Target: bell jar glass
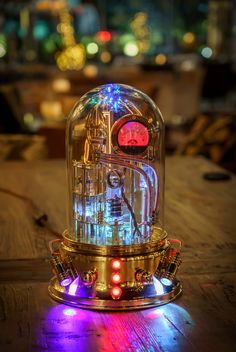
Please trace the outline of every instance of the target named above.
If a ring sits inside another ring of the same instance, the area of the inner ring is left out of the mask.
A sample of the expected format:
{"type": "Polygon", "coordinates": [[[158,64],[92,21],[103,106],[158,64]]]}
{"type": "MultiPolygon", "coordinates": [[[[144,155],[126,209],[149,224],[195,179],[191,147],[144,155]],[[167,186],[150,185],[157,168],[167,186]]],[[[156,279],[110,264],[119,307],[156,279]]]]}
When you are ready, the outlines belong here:
{"type": "Polygon", "coordinates": [[[68,183],[68,228],[66,236],[73,241],[100,246],[125,246],[146,243],[155,240],[160,241],[164,235],[163,222],[164,194],[164,123],[160,112],[155,104],[147,95],[132,87],[120,84],[106,84],[90,91],[79,100],[68,117],[67,128],[67,161],[68,183]]]}

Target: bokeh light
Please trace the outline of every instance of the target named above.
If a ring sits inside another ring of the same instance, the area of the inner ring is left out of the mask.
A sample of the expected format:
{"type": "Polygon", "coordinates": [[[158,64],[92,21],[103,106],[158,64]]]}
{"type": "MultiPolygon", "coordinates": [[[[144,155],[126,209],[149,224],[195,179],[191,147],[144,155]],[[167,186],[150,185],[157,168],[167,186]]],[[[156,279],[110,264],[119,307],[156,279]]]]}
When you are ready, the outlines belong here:
{"type": "Polygon", "coordinates": [[[52,86],[53,90],[56,92],[61,93],[65,93],[69,91],[70,91],[71,87],[71,85],[69,80],[64,78],[59,78],[54,80],[53,79],[52,86]]]}
{"type": "Polygon", "coordinates": [[[100,60],[104,63],[109,63],[111,60],[111,54],[107,51],[103,51],[105,52],[102,52],[100,56],[100,60]]]}
{"type": "Polygon", "coordinates": [[[111,39],[111,33],[108,31],[101,31],[97,33],[97,35],[98,39],[102,42],[109,42],[111,39]]]}
{"type": "Polygon", "coordinates": [[[158,65],[162,65],[166,64],[167,60],[167,59],[166,55],[162,54],[157,54],[159,55],[156,55],[155,59],[155,63],[158,65]]]}
{"type": "Polygon", "coordinates": [[[91,78],[96,77],[98,73],[98,69],[96,65],[90,64],[89,64],[84,67],[83,72],[86,77],[91,78]]]}
{"type": "Polygon", "coordinates": [[[195,42],[196,38],[194,33],[190,32],[186,32],[183,37],[183,42],[188,45],[192,45],[195,42]]]}
{"type": "Polygon", "coordinates": [[[6,55],[7,51],[6,37],[5,36],[3,33],[0,33],[0,58],[4,57],[6,55]]]}
{"type": "Polygon", "coordinates": [[[124,54],[130,57],[135,57],[139,53],[139,49],[137,44],[134,42],[129,42],[125,44],[124,47],[123,52],[124,50],[124,54]]]}
{"type": "Polygon", "coordinates": [[[5,56],[6,52],[6,48],[0,43],[0,58],[5,56]]]}
{"type": "Polygon", "coordinates": [[[98,43],[92,42],[88,44],[86,48],[88,54],[93,55],[94,55],[98,52],[99,48],[97,44],[98,43]]]}
{"type": "Polygon", "coordinates": [[[207,59],[211,57],[213,53],[212,49],[209,47],[205,47],[201,50],[201,54],[204,58],[208,58],[207,59]]]}
{"type": "Polygon", "coordinates": [[[64,71],[70,69],[79,70],[84,66],[85,60],[85,55],[84,48],[82,44],[76,44],[76,45],[69,47],[65,48],[62,52],[56,54],[56,61],[58,66],[60,70],[64,71]]]}

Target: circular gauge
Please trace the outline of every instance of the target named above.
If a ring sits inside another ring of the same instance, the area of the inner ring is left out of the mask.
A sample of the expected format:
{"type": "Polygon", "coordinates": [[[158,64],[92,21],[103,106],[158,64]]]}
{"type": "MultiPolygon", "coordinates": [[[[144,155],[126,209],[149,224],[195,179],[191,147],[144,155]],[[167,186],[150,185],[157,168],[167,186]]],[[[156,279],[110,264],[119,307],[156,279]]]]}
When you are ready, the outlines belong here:
{"type": "Polygon", "coordinates": [[[121,150],[125,153],[130,154],[139,154],[143,153],[148,146],[149,140],[149,135],[147,127],[142,123],[137,121],[127,121],[126,123],[122,125],[118,131],[117,138],[118,145],[121,150]]]}

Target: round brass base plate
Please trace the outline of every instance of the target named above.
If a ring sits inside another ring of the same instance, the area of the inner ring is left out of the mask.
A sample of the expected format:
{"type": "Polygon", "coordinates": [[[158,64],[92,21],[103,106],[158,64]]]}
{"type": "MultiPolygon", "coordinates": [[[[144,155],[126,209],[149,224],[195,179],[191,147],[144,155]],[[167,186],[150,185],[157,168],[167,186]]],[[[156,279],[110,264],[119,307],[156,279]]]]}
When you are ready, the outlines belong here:
{"type": "Polygon", "coordinates": [[[88,309],[93,310],[130,310],[141,309],[159,306],[166,304],[174,300],[181,295],[182,291],[182,287],[179,281],[176,281],[170,292],[164,294],[150,297],[139,297],[131,300],[127,300],[123,299],[122,300],[102,299],[96,297],[94,298],[81,298],[77,296],[73,296],[68,294],[58,283],[57,278],[53,277],[48,288],[49,293],[52,298],[57,301],[64,304],[80,308],[88,309]]]}

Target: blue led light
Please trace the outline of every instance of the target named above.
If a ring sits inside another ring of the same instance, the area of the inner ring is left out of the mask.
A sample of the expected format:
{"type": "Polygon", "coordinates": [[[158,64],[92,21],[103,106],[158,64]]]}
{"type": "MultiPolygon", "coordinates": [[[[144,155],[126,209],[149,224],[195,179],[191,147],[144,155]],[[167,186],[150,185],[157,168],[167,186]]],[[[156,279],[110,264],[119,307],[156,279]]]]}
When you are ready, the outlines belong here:
{"type": "Polygon", "coordinates": [[[172,281],[170,279],[166,278],[161,278],[161,280],[160,280],[163,285],[167,286],[171,286],[172,285],[172,281]]]}
{"type": "Polygon", "coordinates": [[[108,107],[110,111],[113,111],[117,113],[120,110],[124,110],[124,108],[120,94],[120,89],[119,85],[115,84],[106,84],[101,91],[101,100],[103,105],[108,107]]]}

